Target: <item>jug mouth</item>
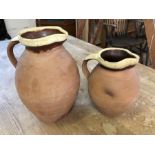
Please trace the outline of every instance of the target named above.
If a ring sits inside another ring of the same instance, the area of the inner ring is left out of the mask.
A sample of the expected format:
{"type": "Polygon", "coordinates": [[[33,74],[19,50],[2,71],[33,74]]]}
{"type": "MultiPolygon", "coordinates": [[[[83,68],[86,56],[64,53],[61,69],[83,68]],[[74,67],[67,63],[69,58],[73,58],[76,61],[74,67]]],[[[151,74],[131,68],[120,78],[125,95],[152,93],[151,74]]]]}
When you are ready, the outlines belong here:
{"type": "Polygon", "coordinates": [[[27,28],[20,31],[18,36],[19,42],[26,46],[33,47],[43,46],[53,44],[51,43],[62,42],[66,40],[68,36],[68,32],[61,28],[62,27],[54,26],[43,26],[41,27],[37,27],[27,28]]]}
{"type": "Polygon", "coordinates": [[[117,48],[113,47],[111,48],[107,48],[103,49],[96,53],[94,53],[86,57],[85,60],[94,59],[98,61],[100,65],[106,68],[114,70],[120,70],[131,67],[131,66],[135,66],[139,61],[139,57],[138,55],[133,53],[127,49],[121,48],[117,48]]]}
{"type": "Polygon", "coordinates": [[[139,61],[139,56],[133,53],[126,49],[122,48],[107,48],[102,50],[101,50],[99,55],[99,59],[101,64],[102,65],[108,68],[113,69],[122,69],[127,68],[131,66],[135,66],[139,61]]]}

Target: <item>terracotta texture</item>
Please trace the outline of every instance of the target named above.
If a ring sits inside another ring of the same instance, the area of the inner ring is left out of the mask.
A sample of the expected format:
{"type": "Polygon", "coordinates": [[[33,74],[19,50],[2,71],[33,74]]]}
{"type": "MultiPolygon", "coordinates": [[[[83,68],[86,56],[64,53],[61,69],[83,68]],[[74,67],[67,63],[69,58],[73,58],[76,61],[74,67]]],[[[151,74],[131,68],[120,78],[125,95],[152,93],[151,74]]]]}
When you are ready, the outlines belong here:
{"type": "MultiPolygon", "coordinates": [[[[80,82],[78,69],[76,63],[71,56],[65,49],[63,46],[62,41],[58,43],[52,43],[52,44],[39,47],[27,47],[18,61],[18,64],[13,54],[13,49],[14,45],[18,43],[18,41],[12,41],[8,46],[8,55],[11,61],[16,67],[16,73],[15,77],[16,87],[19,95],[22,101],[30,111],[34,113],[39,119],[45,122],[54,122],[56,121],[69,112],[73,105],[75,101],[78,91],[80,82]]],[[[33,33],[30,34],[33,36],[33,33]]],[[[40,36],[39,40],[42,37],[40,36]]]]}
{"type": "Polygon", "coordinates": [[[135,66],[138,61],[139,57],[130,53],[128,54],[130,55],[122,54],[124,53],[123,49],[112,48],[112,49],[108,48],[107,50],[105,49],[96,54],[89,55],[83,62],[83,67],[82,65],[83,72],[87,78],[88,80],[88,89],[90,97],[100,111],[109,116],[116,116],[128,110],[135,102],[138,96],[139,92],[139,78],[138,74],[135,69],[135,66]],[[92,59],[93,59],[93,56],[96,60],[100,61],[99,63],[93,70],[90,74],[87,68],[87,62],[92,59]],[[106,54],[102,56],[103,52],[104,52],[107,51],[107,54],[106,54]],[[96,55],[98,55],[98,54],[101,56],[99,60],[96,55]],[[135,65],[133,63],[131,67],[131,65],[129,64],[134,61],[135,61],[135,65]],[[109,65],[107,62],[109,59],[109,65]],[[132,60],[132,59],[136,59],[137,60],[132,60]],[[115,66],[119,66],[118,68],[115,66]],[[109,56],[108,54],[109,51],[109,56]],[[112,53],[114,52],[115,54],[112,53]],[[102,58],[103,60],[100,59],[102,58]],[[114,64],[117,63],[116,65],[114,64]],[[117,64],[120,63],[119,65],[117,64]]]}

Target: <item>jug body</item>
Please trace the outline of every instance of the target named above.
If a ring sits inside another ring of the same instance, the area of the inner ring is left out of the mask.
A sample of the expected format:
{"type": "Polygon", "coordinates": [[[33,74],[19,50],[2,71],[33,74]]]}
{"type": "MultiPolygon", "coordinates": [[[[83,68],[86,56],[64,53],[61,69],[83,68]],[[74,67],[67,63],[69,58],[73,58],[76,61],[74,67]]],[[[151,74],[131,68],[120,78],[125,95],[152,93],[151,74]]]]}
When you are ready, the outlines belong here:
{"type": "Polygon", "coordinates": [[[17,62],[13,54],[13,45],[18,41],[12,41],[8,47],[8,55],[11,61],[15,65],[16,69],[15,81],[18,94],[22,101],[30,111],[36,115],[39,119],[45,122],[55,122],[69,112],[73,105],[75,101],[79,88],[79,83],[80,81],[78,69],[75,61],[72,57],[66,50],[63,45],[63,43],[66,39],[67,35],[64,30],[58,27],[40,27],[32,29],[25,30],[19,35],[22,37],[20,42],[26,46],[25,50],[20,58],[17,62]]]}
{"type": "Polygon", "coordinates": [[[91,100],[96,104],[97,108],[105,114],[109,116],[116,116],[130,109],[134,104],[138,97],[139,93],[139,77],[135,67],[139,60],[138,56],[125,49],[119,48],[108,48],[103,50],[102,50],[96,54],[92,54],[85,59],[83,63],[83,71],[88,80],[88,89],[91,100]],[[87,61],[92,59],[96,59],[95,60],[99,61],[99,64],[95,67],[91,73],[89,73],[87,66],[87,61]]]}

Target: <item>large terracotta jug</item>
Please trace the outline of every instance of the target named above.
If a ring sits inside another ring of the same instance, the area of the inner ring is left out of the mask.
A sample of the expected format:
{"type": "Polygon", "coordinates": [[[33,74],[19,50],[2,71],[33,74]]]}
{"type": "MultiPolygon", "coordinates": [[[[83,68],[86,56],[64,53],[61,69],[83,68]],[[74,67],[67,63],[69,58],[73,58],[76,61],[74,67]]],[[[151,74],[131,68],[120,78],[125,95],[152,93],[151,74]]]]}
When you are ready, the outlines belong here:
{"type": "Polygon", "coordinates": [[[91,54],[84,59],[82,67],[84,74],[88,80],[88,89],[90,97],[92,100],[101,111],[105,114],[109,116],[116,116],[124,112],[130,108],[132,104],[133,105],[137,98],[139,93],[139,77],[136,70],[135,71],[135,66],[138,62],[139,60],[139,56],[133,53],[126,49],[120,48],[106,48],[96,53],[91,54]],[[95,67],[91,73],[91,75],[87,67],[87,62],[92,59],[96,60],[100,63],[95,67]]]}
{"type": "Polygon", "coordinates": [[[16,86],[19,96],[28,109],[32,112],[41,120],[45,122],[53,122],[59,119],[66,114],[67,114],[72,107],[78,93],[79,86],[80,82],[79,73],[76,63],[72,57],[63,46],[63,42],[67,39],[68,33],[60,27],[54,26],[50,26],[46,27],[37,27],[25,29],[20,32],[18,36],[11,40],[8,46],[7,50],[9,59],[16,69],[15,80],[16,86]],[[25,45],[25,50],[21,56],[18,61],[15,57],[13,51],[14,46],[19,43],[25,45]]]}

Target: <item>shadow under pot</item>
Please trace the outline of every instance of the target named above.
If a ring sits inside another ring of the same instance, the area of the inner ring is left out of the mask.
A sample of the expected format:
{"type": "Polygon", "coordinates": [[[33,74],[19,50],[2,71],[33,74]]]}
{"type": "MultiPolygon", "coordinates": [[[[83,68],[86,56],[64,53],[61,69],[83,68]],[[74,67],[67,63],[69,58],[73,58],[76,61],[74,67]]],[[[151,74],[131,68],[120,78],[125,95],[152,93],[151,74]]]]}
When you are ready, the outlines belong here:
{"type": "Polygon", "coordinates": [[[75,60],[72,57],[63,46],[63,42],[67,39],[68,35],[66,31],[59,27],[55,26],[50,26],[46,27],[38,27],[25,29],[20,31],[19,35],[11,40],[8,46],[7,50],[9,59],[16,69],[15,81],[18,94],[22,101],[31,112],[33,113],[41,120],[48,123],[56,121],[69,112],[73,105],[77,96],[80,82],[79,73],[75,60]],[[13,49],[15,45],[19,42],[25,46],[25,50],[22,55],[19,59],[18,62],[13,53],[13,49]]]}
{"type": "Polygon", "coordinates": [[[139,56],[133,53],[126,49],[120,48],[106,48],[96,53],[91,54],[84,59],[82,66],[82,70],[88,81],[88,89],[90,97],[94,103],[95,103],[99,110],[103,112],[106,115],[111,117],[116,116],[130,109],[135,102],[139,94],[139,77],[135,67],[139,60],[139,56]],[[91,73],[89,71],[87,67],[87,62],[92,59],[96,60],[100,63],[95,67],[91,73]]]}

